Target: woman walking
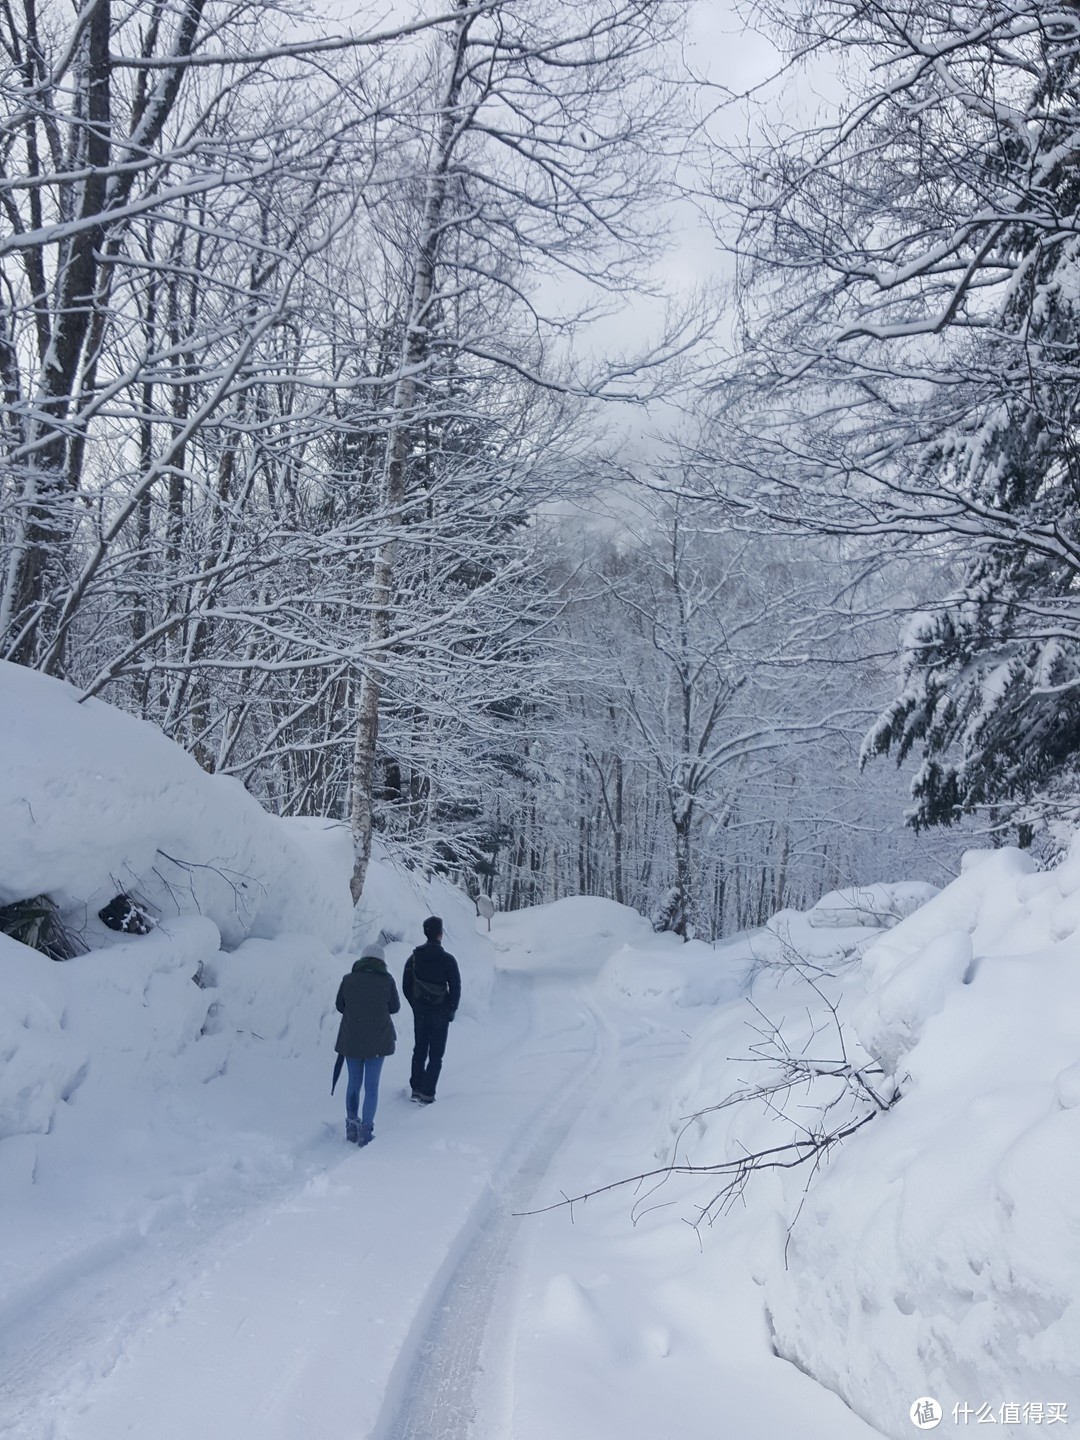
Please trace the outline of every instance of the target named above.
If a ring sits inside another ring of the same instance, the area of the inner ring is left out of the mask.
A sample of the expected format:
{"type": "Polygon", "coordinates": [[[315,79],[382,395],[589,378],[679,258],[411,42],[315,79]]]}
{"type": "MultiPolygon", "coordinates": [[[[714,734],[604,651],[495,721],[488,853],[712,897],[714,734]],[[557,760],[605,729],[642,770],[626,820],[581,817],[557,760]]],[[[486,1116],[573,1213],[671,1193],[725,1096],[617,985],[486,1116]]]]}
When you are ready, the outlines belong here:
{"type": "Polygon", "coordinates": [[[342,1017],[335,1048],[348,1067],[346,1095],[346,1140],[364,1146],[373,1139],[373,1123],[377,1107],[380,1076],[384,1058],[395,1052],[396,1032],[390,1017],[401,1008],[397,987],[385,964],[384,951],[379,944],[368,944],[340,984],[335,1005],[342,1017]],[[363,1093],[363,1107],[360,1113],[361,1089],[363,1093]]]}

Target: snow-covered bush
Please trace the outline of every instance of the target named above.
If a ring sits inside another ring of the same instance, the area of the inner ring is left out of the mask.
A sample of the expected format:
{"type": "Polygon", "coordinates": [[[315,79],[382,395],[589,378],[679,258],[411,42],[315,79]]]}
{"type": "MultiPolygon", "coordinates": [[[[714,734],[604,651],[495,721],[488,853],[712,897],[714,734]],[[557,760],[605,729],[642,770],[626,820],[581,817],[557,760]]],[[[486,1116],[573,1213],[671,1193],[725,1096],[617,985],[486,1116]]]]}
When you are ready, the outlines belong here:
{"type": "Polygon", "coordinates": [[[86,948],[66,926],[55,903],[46,895],[40,895],[0,906],[0,933],[46,955],[55,960],[68,960],[86,948]]]}

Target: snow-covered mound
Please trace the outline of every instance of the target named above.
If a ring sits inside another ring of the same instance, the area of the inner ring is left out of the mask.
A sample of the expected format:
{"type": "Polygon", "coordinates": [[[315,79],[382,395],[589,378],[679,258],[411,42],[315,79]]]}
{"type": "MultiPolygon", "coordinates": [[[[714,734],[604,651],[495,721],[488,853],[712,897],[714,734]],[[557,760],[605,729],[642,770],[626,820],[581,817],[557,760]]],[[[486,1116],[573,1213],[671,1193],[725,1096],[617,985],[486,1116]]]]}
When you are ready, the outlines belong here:
{"type": "MultiPolygon", "coordinates": [[[[792,1143],[869,1118],[817,1162],[754,1171],[745,1188],[724,1189],[734,1170],[687,1180],[672,1223],[697,1218],[727,1264],[744,1264],[759,1284],[775,1350],[829,1387],[882,1433],[900,1439],[912,1433],[910,1406],[921,1395],[937,1398],[947,1424],[992,1423],[1006,1436],[1080,1409],[1080,839],[1064,862],[1044,874],[1020,851],[969,854],[957,879],[938,893],[924,885],[876,886],[832,893],[807,912],[784,911],[763,928],[716,950],[715,1009],[701,1022],[684,1007],[687,1039],[653,1129],[655,1162],[730,1167],[757,1153],[785,1164],[796,1158],[792,1143]],[[741,954],[751,1003],[723,1004],[721,977],[736,979],[741,954]]],[[[655,958],[629,944],[603,972],[630,1001],[660,1017],[664,1002],[685,1007],[702,985],[702,958],[692,946],[655,958]]]]}
{"type": "Polygon", "coordinates": [[[906,1411],[916,1396],[932,1395],[964,1424],[965,1405],[992,1415],[999,1434],[1018,1434],[1053,1403],[1080,1412],[1080,901],[1080,847],[1054,871],[1041,875],[1027,856],[1009,850],[971,856],[961,877],[872,947],[863,961],[865,995],[851,1017],[859,1040],[901,1090],[901,1100],[844,1146],[811,1192],[788,1245],[788,1271],[774,1274],[767,1292],[778,1349],[840,1392],[854,1408],[891,1436],[909,1434],[906,1411]]]}
{"type": "Polygon", "coordinates": [[[1080,840],[1066,860],[1050,873],[1038,873],[1029,856],[1009,850],[968,855],[960,877],[940,892],[915,885],[833,893],[806,913],[786,911],[742,943],[753,966],[752,1006],[723,1006],[695,1031],[674,1080],[656,1146],[657,1160],[712,1165],[791,1144],[817,1128],[838,1128],[875,1110],[869,1095],[834,1073],[844,1061],[861,1072],[887,1107],[834,1148],[811,1179],[809,1164],[754,1174],[734,1213],[723,1205],[723,1174],[701,1181],[693,1201],[745,1257],[763,1290],[775,1350],[838,1393],[859,1415],[896,1440],[911,1433],[910,1406],[922,1395],[942,1404],[948,1423],[995,1423],[998,1434],[1015,1435],[1052,1415],[1080,1410],[1080,840]],[[856,894],[866,897],[862,915],[849,913],[856,894]],[[785,1073],[804,1078],[770,1090],[785,1073]]]}
{"type": "Polygon", "coordinates": [[[647,920],[636,911],[605,898],[571,896],[546,904],[499,916],[493,923],[500,951],[513,952],[518,964],[533,971],[542,970],[581,976],[595,972],[619,943],[655,948],[671,943],[677,950],[681,944],[674,936],[658,937],[647,920]]]}
{"type": "Polygon", "coordinates": [[[96,918],[98,910],[120,891],[132,894],[163,918],[196,913],[213,920],[226,947],[248,938],[294,933],[313,935],[333,951],[345,947],[353,918],[348,883],[352,854],[346,829],[318,821],[282,820],[268,815],[235,779],[210,775],[154,727],[95,699],[80,703],[73,687],[10,663],[0,662],[0,740],[4,763],[0,776],[0,905],[47,894],[93,946],[109,939],[96,918]]]}
{"type": "Polygon", "coordinates": [[[822,897],[807,913],[807,922],[811,927],[842,928],[853,926],[865,926],[876,929],[889,928],[907,917],[938,893],[938,887],[922,882],[900,882],[887,884],[880,883],[834,890],[822,897]]]}
{"type": "Polygon", "coordinates": [[[916,881],[898,884],[875,884],[830,892],[807,911],[784,909],[773,915],[763,928],[749,937],[756,970],[781,973],[793,964],[834,972],[846,966],[854,966],[882,934],[939,892],[934,886],[916,881]]]}
{"type": "MultiPolygon", "coordinates": [[[[0,934],[0,1141],[19,1134],[46,1134],[52,1129],[61,1101],[70,1102],[84,1085],[123,1088],[147,1082],[146,1069],[164,1077],[177,1054],[197,1039],[211,1003],[210,994],[191,983],[197,966],[217,944],[213,924],[192,917],[145,937],[131,938],[104,952],[97,952],[62,965],[0,934]]],[[[10,1159],[10,1151],[0,1144],[0,1162],[10,1159]]]]}
{"type": "Polygon", "coordinates": [[[715,946],[697,941],[682,942],[675,934],[652,934],[629,939],[615,950],[605,964],[600,977],[601,983],[615,994],[643,1005],[664,999],[679,1007],[715,1006],[729,1002],[744,991],[749,973],[745,952],[730,954],[723,945],[715,946]]]}

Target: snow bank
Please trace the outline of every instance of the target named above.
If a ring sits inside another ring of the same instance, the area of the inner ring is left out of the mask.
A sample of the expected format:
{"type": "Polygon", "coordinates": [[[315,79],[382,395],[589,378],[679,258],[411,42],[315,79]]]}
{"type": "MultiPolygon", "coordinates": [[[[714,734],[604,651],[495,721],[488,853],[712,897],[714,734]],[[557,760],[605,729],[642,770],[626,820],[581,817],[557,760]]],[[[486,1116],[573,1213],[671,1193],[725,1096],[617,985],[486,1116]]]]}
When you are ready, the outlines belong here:
{"type": "Polygon", "coordinates": [[[684,943],[676,936],[651,934],[647,944],[625,943],[616,949],[603,967],[600,978],[603,987],[623,998],[639,1003],[666,1000],[679,1007],[715,1006],[729,1002],[744,991],[748,976],[746,957],[741,951],[734,959],[726,949],[695,941],[684,943]]]}
{"type": "Polygon", "coordinates": [[[800,911],[785,909],[772,916],[763,928],[749,937],[754,973],[770,972],[782,976],[793,964],[832,973],[857,965],[863,955],[879,936],[882,931],[868,924],[866,915],[855,915],[845,910],[832,912],[838,923],[825,925],[821,916],[830,912],[800,911]]]}
{"type": "Polygon", "coordinates": [[[72,1102],[77,1092],[89,1084],[91,1091],[142,1083],[147,1069],[159,1074],[167,1062],[198,1037],[209,1006],[208,994],[191,982],[196,966],[209,950],[216,949],[217,932],[209,921],[188,918],[172,927],[60,965],[0,934],[0,1139],[19,1133],[49,1133],[61,1102],[72,1102]]]}
{"type": "Polygon", "coordinates": [[[874,929],[889,928],[909,916],[938,893],[938,887],[922,882],[900,882],[850,887],[829,892],[818,901],[806,915],[809,926],[837,929],[853,926],[867,926],[874,929]]]}
{"type": "Polygon", "coordinates": [[[595,974],[619,943],[634,944],[642,948],[661,949],[668,940],[675,951],[681,946],[675,937],[658,937],[647,920],[636,911],[610,900],[597,897],[567,897],[557,901],[496,917],[492,925],[498,948],[505,953],[513,952],[517,964],[526,969],[581,976],[595,974]]]}
{"type": "MultiPolygon", "coordinates": [[[[1040,875],[1026,855],[1008,850],[969,856],[960,877],[868,948],[858,974],[845,979],[840,1008],[858,1042],[852,1054],[872,1056],[901,1090],[900,1100],[841,1147],[809,1191],[787,1246],[786,1265],[774,1264],[765,1284],[776,1349],[838,1392],[859,1413],[891,1437],[912,1433],[907,1409],[918,1396],[934,1396],[957,1423],[995,1423],[999,1434],[1018,1435],[1054,1404],[1080,1414],[1080,969],[1080,849],[1075,848],[1055,871],[1040,875]]],[[[799,1194],[793,1179],[785,1199],[792,1214],[799,1194]]]]}
{"type": "MultiPolygon", "coordinates": [[[[883,1100],[900,1097],[834,1149],[812,1177],[808,1166],[759,1172],[725,1199],[723,1174],[685,1181],[671,1224],[704,1215],[703,1237],[733,1271],[745,1266],[758,1285],[776,1352],[833,1390],[877,1430],[898,1440],[912,1433],[910,1406],[920,1396],[935,1396],[945,1411],[944,1425],[994,1423],[999,1434],[1015,1436],[1055,1414],[1080,1415],[1080,840],[1057,869],[1041,874],[1026,854],[1007,850],[967,855],[959,878],[939,892],[923,885],[877,886],[830,893],[808,912],[785,912],[728,947],[724,967],[751,972],[753,1005],[717,1003],[712,1013],[669,1010],[688,1031],[663,1106],[652,1121],[654,1163],[714,1166],[796,1141],[819,1123],[838,1128],[873,1111],[870,1101],[829,1069],[845,1059],[864,1072],[883,1100]],[[762,1092],[805,1058],[815,1066],[789,1089],[762,1092]]],[[[696,955],[651,956],[630,946],[613,957],[601,978],[660,1021],[662,1002],[685,1007],[695,982],[696,955]]]]}
{"type": "Polygon", "coordinates": [[[163,918],[199,913],[214,922],[226,947],[252,936],[267,938],[282,933],[310,933],[334,951],[345,948],[353,915],[348,888],[351,857],[347,833],[324,822],[284,821],[268,815],[234,778],[207,775],[192,758],[150,725],[95,699],[81,704],[73,687],[10,663],[0,662],[0,725],[5,765],[0,777],[0,905],[47,893],[92,946],[106,943],[109,935],[96,919],[97,911],[121,890],[133,894],[163,918]]]}

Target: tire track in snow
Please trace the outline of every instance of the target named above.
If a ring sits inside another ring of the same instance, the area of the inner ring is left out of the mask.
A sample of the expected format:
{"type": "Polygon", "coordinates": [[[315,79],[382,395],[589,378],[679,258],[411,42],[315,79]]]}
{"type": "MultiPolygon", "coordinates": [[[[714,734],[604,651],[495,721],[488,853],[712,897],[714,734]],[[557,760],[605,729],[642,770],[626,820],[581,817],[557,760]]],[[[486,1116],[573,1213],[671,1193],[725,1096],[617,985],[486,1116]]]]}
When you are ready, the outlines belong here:
{"type": "Polygon", "coordinates": [[[507,1176],[472,1216],[466,1231],[473,1237],[439,1291],[419,1339],[404,1352],[404,1374],[390,1385],[384,1410],[370,1440],[475,1440],[478,1419],[477,1394],[486,1359],[509,1362],[507,1335],[493,1336],[495,1318],[510,1320],[511,1308],[507,1273],[512,1267],[511,1254],[522,1222],[518,1215],[528,1207],[579,1111],[582,1091],[607,1059],[611,1050],[610,1029],[593,1005],[579,993],[583,1016],[592,1028],[592,1046],[586,1060],[536,1112],[544,1117],[537,1126],[535,1113],[502,1164],[507,1176]]]}
{"type": "Polygon", "coordinates": [[[111,1234],[82,1248],[0,1305],[0,1438],[44,1440],[62,1432],[64,1416],[89,1404],[96,1386],[109,1375],[141,1332],[173,1314],[185,1287],[212,1268],[220,1252],[248,1235],[259,1219],[274,1208],[297,1201],[315,1179],[337,1161],[340,1150],[337,1129],[324,1125],[293,1152],[281,1152],[280,1167],[250,1176],[239,1161],[233,1169],[225,1169],[191,1201],[179,1196],[146,1200],[144,1218],[117,1227],[111,1234]]]}
{"type": "MultiPolygon", "coordinates": [[[[337,1118],[304,1135],[276,1137],[265,1171],[249,1170],[246,1155],[208,1178],[195,1175],[199,1188],[190,1198],[180,1191],[134,1201],[138,1217],[114,1223],[106,1234],[58,1258],[52,1267],[6,1295],[0,1285],[0,1440],[52,1440],[67,1428],[66,1417],[93,1409],[99,1388],[146,1333],[181,1316],[198,1290],[201,1275],[213,1275],[221,1259],[246,1243],[253,1231],[278,1211],[300,1201],[314,1181],[352,1165],[356,1155],[345,1153],[337,1118]]],[[[471,1062],[487,1070],[524,1044],[533,1017],[527,983],[516,979],[502,990],[493,1042],[471,1062]]]]}

